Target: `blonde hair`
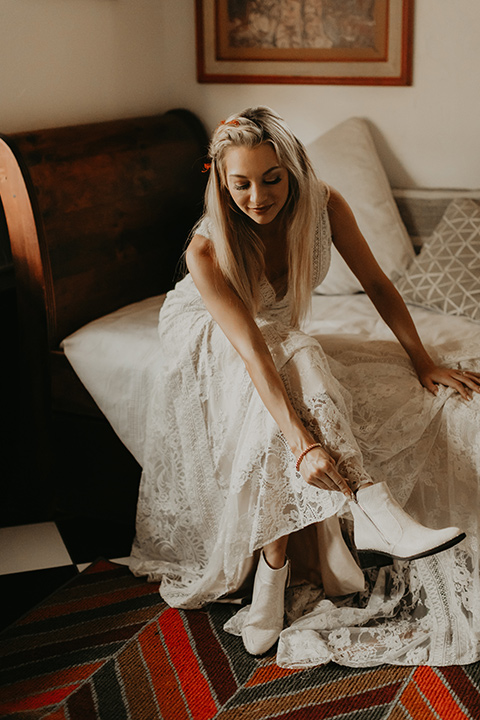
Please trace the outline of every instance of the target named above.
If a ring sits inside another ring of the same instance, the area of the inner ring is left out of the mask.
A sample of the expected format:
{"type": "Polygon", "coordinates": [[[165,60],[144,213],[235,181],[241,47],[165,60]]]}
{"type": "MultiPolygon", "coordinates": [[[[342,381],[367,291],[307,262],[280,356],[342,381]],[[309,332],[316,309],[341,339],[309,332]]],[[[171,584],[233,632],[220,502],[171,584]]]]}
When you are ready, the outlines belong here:
{"type": "Polygon", "coordinates": [[[209,151],[211,164],[205,197],[205,215],[211,222],[211,238],[217,263],[226,278],[255,317],[260,307],[259,281],[264,268],[264,245],[255,230],[254,224],[235,204],[228,191],[225,166],[225,155],[229,148],[243,146],[251,149],[267,142],[271,143],[275,151],[280,165],[288,171],[289,181],[289,194],[281,214],[286,234],[288,257],[288,285],[292,298],[292,323],[298,325],[310,308],[312,290],[313,246],[320,211],[326,202],[327,192],[321,192],[318,180],[303,145],[294,135],[283,120],[273,111],[265,106],[247,109],[230,117],[219,125],[212,135],[209,151]]]}

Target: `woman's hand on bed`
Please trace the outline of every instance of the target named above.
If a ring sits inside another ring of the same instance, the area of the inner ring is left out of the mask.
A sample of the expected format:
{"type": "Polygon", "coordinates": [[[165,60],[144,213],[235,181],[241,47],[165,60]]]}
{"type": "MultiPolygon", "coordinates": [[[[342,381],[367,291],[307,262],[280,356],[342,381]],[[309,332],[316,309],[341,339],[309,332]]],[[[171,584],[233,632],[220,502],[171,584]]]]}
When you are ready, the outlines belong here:
{"type": "Polygon", "coordinates": [[[439,385],[450,387],[457,391],[464,400],[471,400],[474,393],[480,393],[480,373],[467,370],[462,370],[438,366],[433,364],[425,369],[417,370],[418,377],[422,385],[435,395],[437,394],[439,385]]]}
{"type": "Polygon", "coordinates": [[[303,459],[300,466],[300,472],[305,481],[309,484],[324,490],[342,492],[348,499],[352,499],[354,495],[346,479],[338,472],[334,458],[321,447],[313,449],[303,459]]]}

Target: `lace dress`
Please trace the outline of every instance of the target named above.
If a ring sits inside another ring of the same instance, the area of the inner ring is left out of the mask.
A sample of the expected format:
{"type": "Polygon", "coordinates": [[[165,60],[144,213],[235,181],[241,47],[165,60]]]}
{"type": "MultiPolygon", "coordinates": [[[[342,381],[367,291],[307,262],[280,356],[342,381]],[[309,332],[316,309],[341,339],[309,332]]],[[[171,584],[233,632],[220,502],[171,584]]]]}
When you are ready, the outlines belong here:
{"type": "MultiPolygon", "coordinates": [[[[256,319],[295,408],[314,434],[336,458],[340,472],[357,485],[366,480],[387,480],[392,492],[411,514],[432,527],[458,523],[469,537],[457,547],[433,557],[367,571],[367,591],[335,602],[325,597],[314,560],[301,567],[286,599],[287,626],[280,636],[276,663],[285,667],[306,667],[331,661],[361,667],[384,663],[441,665],[472,662],[479,658],[480,600],[478,549],[480,450],[478,423],[479,397],[467,405],[445,388],[435,397],[421,387],[407,357],[397,342],[372,342],[352,348],[347,341],[329,341],[328,356],[317,339],[290,325],[289,294],[279,300],[265,277],[261,281],[262,307],[256,319]]],[[[164,351],[148,407],[143,470],[137,510],[137,530],[130,561],[132,572],[161,582],[160,594],[172,607],[195,608],[248,588],[258,551],[264,544],[291,533],[292,568],[308,546],[309,528],[333,514],[344,515],[348,527],[349,511],[342,494],[320,490],[306,484],[295,470],[295,458],[253,386],[243,362],[207,311],[189,274],[168,294],[160,314],[159,332],[164,351]]],[[[329,266],[331,235],[326,209],[319,220],[314,251],[314,287],[321,282],[329,266]]],[[[226,631],[239,635],[248,608],[241,608],[226,625],[226,631]]]]}

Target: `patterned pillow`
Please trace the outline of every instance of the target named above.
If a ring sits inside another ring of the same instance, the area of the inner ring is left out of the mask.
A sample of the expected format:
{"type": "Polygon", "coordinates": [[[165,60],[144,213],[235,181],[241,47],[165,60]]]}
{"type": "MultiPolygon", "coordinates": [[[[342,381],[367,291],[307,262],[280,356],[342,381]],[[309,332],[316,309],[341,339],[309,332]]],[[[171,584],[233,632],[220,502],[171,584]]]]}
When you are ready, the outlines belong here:
{"type": "Polygon", "coordinates": [[[480,207],[474,200],[463,198],[450,203],[431,237],[423,246],[418,256],[412,261],[403,277],[395,284],[406,302],[452,315],[464,315],[480,323],[480,207]]]}

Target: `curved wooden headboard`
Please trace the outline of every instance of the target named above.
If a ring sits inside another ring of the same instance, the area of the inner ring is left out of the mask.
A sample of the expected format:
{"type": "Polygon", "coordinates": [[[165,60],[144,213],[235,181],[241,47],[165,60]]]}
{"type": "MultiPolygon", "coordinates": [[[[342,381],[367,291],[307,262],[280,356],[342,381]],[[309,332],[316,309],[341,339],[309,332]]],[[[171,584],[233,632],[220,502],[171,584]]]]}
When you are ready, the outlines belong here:
{"type": "Polygon", "coordinates": [[[174,284],[178,262],[191,229],[202,210],[206,176],[202,172],[208,140],[204,127],[195,115],[185,109],[176,109],[161,115],[50,129],[0,136],[0,195],[6,219],[13,259],[18,300],[20,340],[37,421],[37,426],[44,424],[52,402],[59,409],[97,414],[93,402],[77,380],[59,348],[62,339],[88,322],[127,304],[168,290],[174,284]]]}
{"type": "Polygon", "coordinates": [[[197,118],[187,110],[173,110],[162,115],[0,136],[0,189],[10,238],[17,285],[24,311],[46,323],[49,349],[55,349],[63,338],[89,321],[126,304],[168,290],[173,284],[176,266],[190,229],[201,212],[205,180],[201,171],[207,143],[206,132],[197,118]]]}

